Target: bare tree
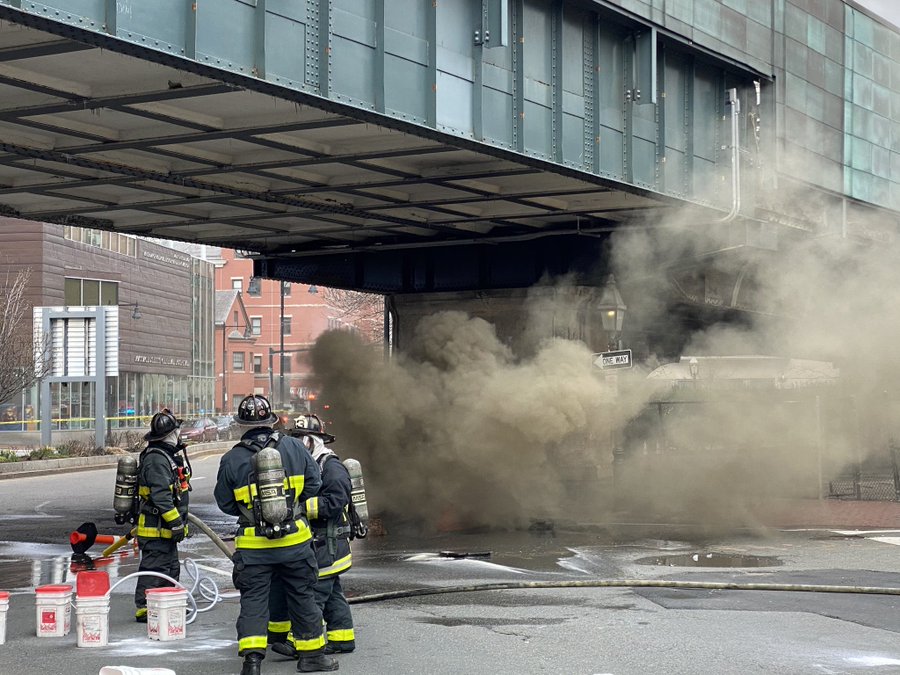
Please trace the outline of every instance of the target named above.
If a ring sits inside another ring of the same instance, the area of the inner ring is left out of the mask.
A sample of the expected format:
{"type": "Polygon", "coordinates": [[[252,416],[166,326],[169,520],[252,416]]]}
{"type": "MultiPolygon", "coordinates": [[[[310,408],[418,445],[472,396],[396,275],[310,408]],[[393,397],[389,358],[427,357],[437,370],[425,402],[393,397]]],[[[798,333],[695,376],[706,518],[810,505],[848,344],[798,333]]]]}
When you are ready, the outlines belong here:
{"type": "Polygon", "coordinates": [[[36,344],[33,334],[31,306],[26,300],[25,293],[31,274],[30,268],[15,272],[7,271],[4,276],[0,276],[0,403],[6,402],[19,394],[22,390],[31,386],[45,374],[50,365],[47,359],[39,360],[40,345],[36,344]]]}
{"type": "Polygon", "coordinates": [[[367,343],[380,343],[383,339],[384,298],[380,295],[330,288],[322,288],[323,297],[327,305],[337,313],[335,317],[341,320],[344,324],[354,327],[367,343]]]}

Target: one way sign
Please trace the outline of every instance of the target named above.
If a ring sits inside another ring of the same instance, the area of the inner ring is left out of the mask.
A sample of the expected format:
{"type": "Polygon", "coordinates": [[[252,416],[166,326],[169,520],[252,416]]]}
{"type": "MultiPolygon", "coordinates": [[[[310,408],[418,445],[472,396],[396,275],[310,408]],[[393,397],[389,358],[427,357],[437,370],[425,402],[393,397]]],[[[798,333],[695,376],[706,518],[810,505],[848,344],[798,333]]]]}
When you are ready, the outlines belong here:
{"type": "Polygon", "coordinates": [[[594,354],[593,365],[603,370],[613,369],[632,368],[632,350],[621,350],[594,354]]]}

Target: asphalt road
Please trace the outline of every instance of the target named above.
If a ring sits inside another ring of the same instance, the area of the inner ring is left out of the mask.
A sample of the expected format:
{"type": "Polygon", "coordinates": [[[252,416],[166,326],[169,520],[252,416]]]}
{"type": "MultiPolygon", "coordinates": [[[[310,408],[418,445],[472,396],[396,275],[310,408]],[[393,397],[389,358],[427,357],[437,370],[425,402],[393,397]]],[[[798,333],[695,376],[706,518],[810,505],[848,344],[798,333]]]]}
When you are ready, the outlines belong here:
{"type": "MultiPolygon", "coordinates": [[[[607,588],[565,588],[489,591],[426,596],[353,605],[359,647],[354,654],[340,656],[341,672],[373,675],[466,673],[596,675],[727,673],[819,674],[900,672],[899,596],[758,591],[607,588]]],[[[741,534],[694,542],[675,529],[594,528],[576,532],[413,536],[394,533],[355,544],[353,569],[343,578],[351,596],[403,589],[506,582],[606,579],[662,579],[882,586],[900,588],[900,550],[891,540],[899,532],[853,533],[806,531],[741,534]],[[733,556],[771,556],[782,564],[770,567],[678,567],[641,564],[640,559],[711,553],[733,556]],[[490,558],[446,558],[439,553],[491,551],[490,558]]],[[[96,675],[104,664],[170,668],[180,675],[216,675],[239,672],[234,626],[238,608],[230,580],[230,563],[199,533],[182,546],[182,559],[193,559],[227,598],[190,625],[184,641],[149,642],[144,627],[131,621],[133,581],[117,587],[111,602],[109,647],[76,649],[74,633],[62,638],[35,638],[34,584],[70,581],[68,533],[84,521],[94,521],[102,533],[115,533],[111,505],[115,471],[108,469],[2,481],[0,489],[0,588],[13,590],[5,645],[0,645],[0,675],[96,675]]],[[[195,459],[193,511],[220,533],[229,532],[231,519],[217,512],[211,497],[218,456],[195,459]]],[[[137,568],[130,553],[107,566],[114,581],[137,568]]],[[[293,662],[269,655],[263,673],[295,673],[293,662]]]]}

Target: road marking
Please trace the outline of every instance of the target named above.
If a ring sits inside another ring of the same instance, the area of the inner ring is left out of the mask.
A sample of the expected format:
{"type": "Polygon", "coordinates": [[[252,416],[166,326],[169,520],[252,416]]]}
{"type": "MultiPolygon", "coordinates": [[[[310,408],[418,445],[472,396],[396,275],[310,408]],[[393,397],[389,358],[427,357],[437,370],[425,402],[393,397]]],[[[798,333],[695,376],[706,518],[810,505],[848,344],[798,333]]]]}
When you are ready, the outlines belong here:
{"type": "Polygon", "coordinates": [[[878,541],[878,542],[900,546],[900,537],[871,537],[870,539],[874,541],[878,541]]]}

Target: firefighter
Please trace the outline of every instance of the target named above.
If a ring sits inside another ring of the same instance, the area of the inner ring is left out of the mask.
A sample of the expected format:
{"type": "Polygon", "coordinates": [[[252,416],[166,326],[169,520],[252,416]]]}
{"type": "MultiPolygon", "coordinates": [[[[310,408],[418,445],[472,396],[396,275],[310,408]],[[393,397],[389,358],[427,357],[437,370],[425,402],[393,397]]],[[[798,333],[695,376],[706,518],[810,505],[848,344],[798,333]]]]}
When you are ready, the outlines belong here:
{"type": "Polygon", "coordinates": [[[302,512],[305,501],[317,493],[321,484],[319,469],[300,442],[272,429],[278,419],[264,396],[252,395],[244,398],[239,405],[236,420],[245,431],[240,442],[223,456],[220,462],[214,496],[221,511],[239,517],[235,545],[233,581],[240,594],[240,613],[237,621],[238,649],[244,660],[241,675],[258,675],[267,649],[268,603],[270,586],[274,578],[285,587],[289,620],[284,631],[290,629],[299,658],[297,672],[315,672],[338,670],[337,661],[323,654],[325,643],[321,610],[316,606],[313,590],[317,577],[317,569],[310,528],[302,512]],[[275,471],[272,463],[273,457],[279,468],[275,471]]]}
{"type": "MultiPolygon", "coordinates": [[[[167,408],[152,417],[149,432],[143,437],[149,443],[140,455],[138,473],[138,499],[136,533],[141,555],[139,570],[162,573],[176,580],[181,576],[177,545],[186,537],[191,471],[184,445],[180,443],[181,420],[176,418],[167,408]]],[[[164,579],[148,575],[138,577],[135,591],[136,621],[142,623],[147,621],[146,593],[148,589],[173,585],[164,579]]]]}
{"type": "MultiPolygon", "coordinates": [[[[316,556],[319,569],[315,591],[316,601],[322,611],[326,626],[326,639],[325,654],[348,653],[355,650],[355,637],[350,607],[343,593],[340,576],[352,566],[350,543],[351,526],[348,513],[351,496],[351,479],[348,471],[336,454],[324,446],[335,439],[330,434],[307,427],[302,437],[304,444],[321,470],[322,485],[317,496],[306,499],[306,511],[313,533],[316,556]]],[[[283,587],[274,583],[270,595],[270,637],[273,651],[291,656],[292,652],[284,642],[274,637],[271,628],[288,615],[283,587]]]]}

